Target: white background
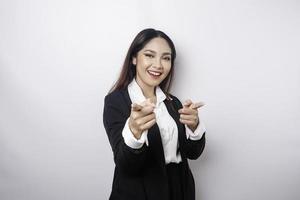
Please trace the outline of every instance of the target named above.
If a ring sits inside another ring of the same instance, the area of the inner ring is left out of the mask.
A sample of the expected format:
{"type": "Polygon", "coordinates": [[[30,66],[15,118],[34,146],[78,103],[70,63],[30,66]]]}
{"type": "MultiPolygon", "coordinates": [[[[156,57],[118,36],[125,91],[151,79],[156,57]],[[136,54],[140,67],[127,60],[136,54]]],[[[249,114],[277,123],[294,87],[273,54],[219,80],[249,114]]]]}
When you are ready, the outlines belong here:
{"type": "Polygon", "coordinates": [[[204,101],[207,105],[200,109],[201,119],[207,127],[207,146],[199,160],[189,162],[196,181],[196,191],[197,199],[210,200],[300,200],[300,92],[300,62],[299,58],[300,46],[300,2],[295,0],[219,0],[169,1],[153,0],[149,1],[133,0],[105,1],[93,0],[56,0],[42,1],[0,0],[0,200],[92,200],[107,199],[110,193],[114,166],[112,152],[102,122],[103,103],[104,97],[118,76],[128,48],[136,34],[143,29],[151,27],[164,31],[172,38],[177,48],[176,73],[172,92],[183,101],[189,97],[194,101],[204,101]]]}

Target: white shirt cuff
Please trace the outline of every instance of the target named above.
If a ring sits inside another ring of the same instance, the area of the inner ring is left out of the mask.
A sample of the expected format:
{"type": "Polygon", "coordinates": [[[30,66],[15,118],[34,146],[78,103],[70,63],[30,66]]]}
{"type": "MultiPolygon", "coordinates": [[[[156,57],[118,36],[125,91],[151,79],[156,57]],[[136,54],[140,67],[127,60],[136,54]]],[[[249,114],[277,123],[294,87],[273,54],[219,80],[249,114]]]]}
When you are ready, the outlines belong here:
{"type": "Polygon", "coordinates": [[[186,135],[187,139],[195,140],[199,140],[201,139],[203,135],[206,130],[205,126],[202,120],[201,123],[199,120],[199,123],[197,127],[194,132],[186,125],[185,124],[186,130],[186,135]]]}
{"type": "Polygon", "coordinates": [[[136,139],[130,129],[129,126],[128,121],[129,123],[129,118],[128,118],[123,129],[122,134],[122,135],[124,139],[125,144],[130,147],[136,149],[138,149],[142,147],[145,142],[148,147],[148,137],[147,139],[148,130],[143,131],[141,136],[140,139],[136,139]]]}

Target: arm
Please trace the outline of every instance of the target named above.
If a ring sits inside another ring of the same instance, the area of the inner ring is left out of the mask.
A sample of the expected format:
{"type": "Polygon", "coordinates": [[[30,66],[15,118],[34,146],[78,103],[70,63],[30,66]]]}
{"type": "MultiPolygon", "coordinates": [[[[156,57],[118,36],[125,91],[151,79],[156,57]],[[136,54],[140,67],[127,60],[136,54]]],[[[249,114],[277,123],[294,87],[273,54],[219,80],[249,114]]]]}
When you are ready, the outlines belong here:
{"type": "Polygon", "coordinates": [[[148,148],[145,143],[141,148],[136,149],[132,148],[125,144],[122,134],[125,124],[130,114],[126,109],[126,104],[123,99],[119,93],[111,93],[105,97],[104,103],[103,118],[103,122],[113,153],[114,157],[114,161],[117,167],[118,167],[123,171],[130,174],[138,174],[143,167],[144,162],[146,158],[148,148]]]}
{"type": "MultiPolygon", "coordinates": [[[[201,138],[206,131],[206,130],[205,126],[203,122],[204,121],[200,122],[200,120],[199,121],[198,125],[194,131],[192,130],[185,124],[186,134],[188,140],[190,138],[192,140],[197,140],[201,139],[201,138]]],[[[198,112],[198,118],[200,119],[200,117],[198,112]]]]}
{"type": "Polygon", "coordinates": [[[128,146],[134,149],[138,149],[141,148],[145,142],[147,146],[149,146],[148,143],[148,137],[147,139],[148,130],[144,130],[141,136],[141,138],[137,139],[135,138],[133,133],[132,132],[129,127],[129,121],[130,117],[127,118],[129,119],[127,119],[124,127],[122,133],[122,137],[123,135],[124,140],[127,145],[128,146]]]}
{"type": "MultiPolygon", "coordinates": [[[[191,130],[186,130],[188,129],[185,124],[185,133],[187,137],[186,136],[185,144],[183,149],[188,159],[194,160],[200,157],[204,149],[206,141],[205,136],[205,134],[206,132],[204,127],[198,124],[198,126],[195,131],[196,134],[197,132],[197,135],[192,135],[191,130]],[[199,137],[199,134],[203,136],[199,137]]],[[[178,98],[174,96],[172,96],[177,110],[181,109],[183,107],[182,104],[178,98]]]]}
{"type": "Polygon", "coordinates": [[[185,151],[186,155],[188,159],[195,160],[199,158],[203,151],[205,146],[206,141],[205,137],[205,133],[207,132],[204,132],[200,140],[195,140],[187,139],[185,151]]]}

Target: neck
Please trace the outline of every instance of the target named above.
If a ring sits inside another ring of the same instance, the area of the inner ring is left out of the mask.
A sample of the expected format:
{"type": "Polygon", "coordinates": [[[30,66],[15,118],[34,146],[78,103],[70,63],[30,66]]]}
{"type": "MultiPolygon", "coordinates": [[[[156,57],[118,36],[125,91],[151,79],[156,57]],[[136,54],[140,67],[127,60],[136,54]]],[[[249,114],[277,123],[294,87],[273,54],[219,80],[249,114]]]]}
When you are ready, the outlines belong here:
{"type": "Polygon", "coordinates": [[[143,94],[145,97],[146,98],[152,98],[156,96],[155,93],[155,87],[153,86],[146,85],[146,84],[142,82],[144,81],[139,80],[138,76],[136,79],[137,84],[139,85],[142,90],[143,94]]]}

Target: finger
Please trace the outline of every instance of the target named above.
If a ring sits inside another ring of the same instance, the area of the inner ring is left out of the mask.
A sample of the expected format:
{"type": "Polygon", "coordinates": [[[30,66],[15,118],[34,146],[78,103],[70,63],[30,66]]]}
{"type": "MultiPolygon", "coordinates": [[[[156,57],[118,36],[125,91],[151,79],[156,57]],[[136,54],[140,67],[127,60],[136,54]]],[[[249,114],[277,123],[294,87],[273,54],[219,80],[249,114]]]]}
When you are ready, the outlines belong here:
{"type": "Polygon", "coordinates": [[[192,109],[187,107],[185,107],[180,109],[177,111],[181,114],[194,115],[196,115],[198,111],[196,109],[192,109]]]}
{"type": "Polygon", "coordinates": [[[183,105],[183,106],[188,107],[193,103],[190,99],[189,99],[185,101],[183,105]]]}
{"type": "Polygon", "coordinates": [[[156,114],[153,113],[149,114],[139,118],[137,121],[138,124],[144,124],[154,119],[155,119],[155,115],[156,114]]]}
{"type": "Polygon", "coordinates": [[[144,107],[136,103],[132,103],[131,106],[131,110],[135,111],[139,111],[144,107]]]}
{"type": "Polygon", "coordinates": [[[197,116],[193,115],[191,115],[181,114],[180,117],[182,119],[188,120],[192,120],[196,121],[197,120],[197,116]]]}
{"type": "Polygon", "coordinates": [[[138,115],[139,117],[143,117],[152,113],[154,113],[154,107],[150,106],[144,106],[139,112],[138,110],[138,115]]]}
{"type": "Polygon", "coordinates": [[[203,102],[196,102],[198,103],[193,103],[190,108],[195,109],[197,109],[205,105],[205,103],[203,102]]]}
{"type": "Polygon", "coordinates": [[[182,119],[179,119],[181,123],[191,126],[195,125],[195,121],[186,120],[182,119]]]}
{"type": "Polygon", "coordinates": [[[146,105],[151,106],[155,107],[155,104],[153,102],[155,101],[150,99],[152,98],[149,98],[147,99],[140,104],[143,106],[148,106],[146,105]]]}
{"type": "Polygon", "coordinates": [[[156,123],[156,119],[155,118],[151,120],[146,123],[142,126],[142,130],[146,130],[150,128],[156,123]]]}

